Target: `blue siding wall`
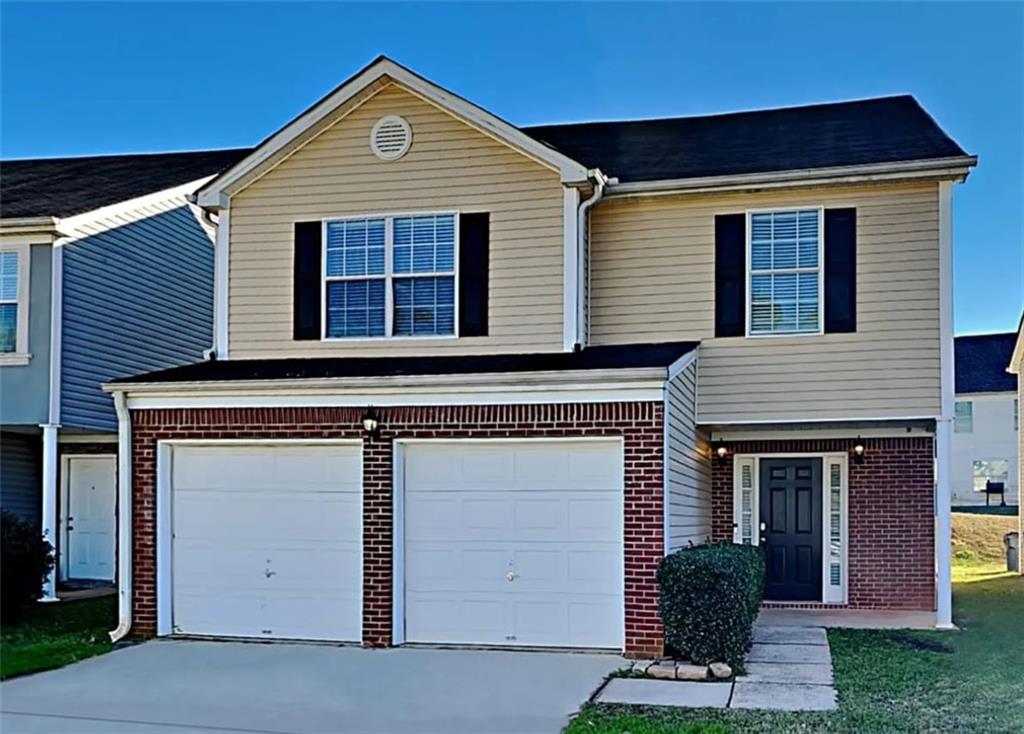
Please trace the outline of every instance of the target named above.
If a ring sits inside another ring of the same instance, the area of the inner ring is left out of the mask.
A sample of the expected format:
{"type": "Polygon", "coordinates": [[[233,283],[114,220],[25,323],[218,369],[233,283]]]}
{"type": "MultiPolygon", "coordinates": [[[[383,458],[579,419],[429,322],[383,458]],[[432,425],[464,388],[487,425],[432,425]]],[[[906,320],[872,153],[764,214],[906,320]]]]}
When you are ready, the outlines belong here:
{"type": "Polygon", "coordinates": [[[51,255],[52,247],[48,244],[31,245],[30,254],[29,310],[29,327],[28,350],[32,357],[28,365],[0,367],[0,424],[7,425],[37,426],[48,421],[49,407],[51,255]]]}
{"type": "Polygon", "coordinates": [[[0,509],[9,511],[27,520],[38,523],[40,519],[41,459],[41,437],[37,435],[30,435],[5,432],[0,434],[0,509]]]}
{"type": "Polygon", "coordinates": [[[61,425],[67,427],[115,431],[117,424],[112,398],[101,391],[100,384],[111,379],[202,360],[202,353],[213,345],[213,245],[188,206],[183,204],[135,221],[87,236],[64,247],[61,425]]]}

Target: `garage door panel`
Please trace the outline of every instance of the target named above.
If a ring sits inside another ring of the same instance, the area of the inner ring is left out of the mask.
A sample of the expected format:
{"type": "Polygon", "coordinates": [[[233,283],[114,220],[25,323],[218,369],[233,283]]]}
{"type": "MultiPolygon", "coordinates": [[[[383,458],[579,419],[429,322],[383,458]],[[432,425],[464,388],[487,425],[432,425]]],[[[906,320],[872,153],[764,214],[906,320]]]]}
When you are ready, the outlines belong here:
{"type": "Polygon", "coordinates": [[[239,540],[251,539],[260,543],[293,540],[312,543],[322,541],[336,542],[340,538],[359,539],[361,524],[360,497],[333,499],[336,495],[328,494],[306,495],[283,493],[239,493],[207,491],[176,493],[174,501],[176,539],[223,537],[239,540]]]}
{"type": "Polygon", "coordinates": [[[230,636],[355,640],[361,639],[361,451],[355,446],[309,446],[263,445],[257,446],[224,445],[174,448],[172,476],[173,542],[173,619],[178,632],[230,636]]]}
{"type": "Polygon", "coordinates": [[[406,639],[421,642],[608,647],[621,647],[623,635],[622,586],[622,453],[618,442],[526,441],[495,444],[456,442],[408,446],[404,453],[405,597],[406,639]],[[480,618],[481,609],[493,618],[480,618]]]}

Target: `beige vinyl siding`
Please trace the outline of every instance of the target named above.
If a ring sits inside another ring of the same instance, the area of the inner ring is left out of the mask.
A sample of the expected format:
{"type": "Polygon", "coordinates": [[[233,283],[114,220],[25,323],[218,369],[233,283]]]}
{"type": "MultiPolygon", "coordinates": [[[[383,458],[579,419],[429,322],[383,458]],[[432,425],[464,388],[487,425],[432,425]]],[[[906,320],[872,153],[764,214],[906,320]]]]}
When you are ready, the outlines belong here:
{"type": "Polygon", "coordinates": [[[933,416],[939,413],[940,379],[938,205],[938,184],[928,183],[822,190],[608,200],[592,214],[590,335],[592,344],[685,340],[701,340],[699,422],[703,424],[776,421],[933,416]],[[794,337],[714,338],[714,215],[754,209],[798,206],[857,207],[857,333],[794,337]]]}
{"type": "Polygon", "coordinates": [[[563,290],[563,194],[558,174],[393,84],[387,87],[232,198],[230,224],[229,349],[232,358],[393,355],[399,353],[435,354],[516,351],[558,351],[562,350],[563,290]],[[320,342],[292,340],[292,290],[293,222],[327,217],[454,210],[490,213],[489,336],[469,338],[417,338],[320,342]],[[373,124],[386,114],[402,115],[412,126],[413,143],[408,153],[398,161],[382,162],[370,152],[369,137],[373,124]]]}
{"type": "Polygon", "coordinates": [[[707,432],[697,426],[697,377],[698,361],[694,361],[669,382],[666,393],[667,460],[666,473],[668,484],[668,552],[706,542],[711,534],[711,452],[707,432]]]}

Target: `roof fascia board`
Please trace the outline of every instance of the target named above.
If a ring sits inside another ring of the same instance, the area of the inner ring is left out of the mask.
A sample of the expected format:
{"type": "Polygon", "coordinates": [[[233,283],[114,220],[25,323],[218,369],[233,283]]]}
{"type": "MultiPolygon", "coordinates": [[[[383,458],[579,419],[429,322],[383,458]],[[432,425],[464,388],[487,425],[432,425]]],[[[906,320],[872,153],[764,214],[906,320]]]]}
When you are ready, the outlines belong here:
{"type": "Polygon", "coordinates": [[[67,237],[56,244],[61,245],[76,241],[80,237],[87,236],[140,219],[139,210],[179,197],[182,197],[182,204],[188,204],[188,196],[215,177],[207,176],[183,184],[122,201],[59,220],[60,227],[67,237]],[[103,221],[119,217],[123,220],[112,224],[103,221]],[[89,228],[88,232],[78,232],[84,228],[89,228]]]}
{"type": "Polygon", "coordinates": [[[900,180],[925,179],[949,179],[964,181],[977,161],[976,155],[959,157],[811,169],[801,169],[760,173],[620,183],[609,185],[607,197],[666,195],[681,193],[699,193],[737,190],[866,183],[900,180]]]}
{"type": "Polygon", "coordinates": [[[1024,370],[1024,312],[1022,314],[1018,329],[1017,337],[1014,349],[1012,353],[1009,365],[1007,367],[1007,371],[1013,374],[1021,374],[1024,370]]]}
{"type": "Polygon", "coordinates": [[[372,388],[387,391],[401,391],[415,388],[432,389],[444,386],[514,391],[533,388],[538,385],[581,385],[638,384],[663,385],[666,375],[666,367],[549,371],[480,373],[476,374],[411,375],[245,380],[118,383],[106,383],[101,387],[108,393],[125,392],[131,394],[177,394],[201,391],[205,394],[251,394],[293,392],[304,394],[317,391],[335,393],[342,391],[365,392],[372,388]]]}
{"type": "Polygon", "coordinates": [[[246,176],[272,158],[274,154],[326,119],[340,106],[382,77],[387,76],[426,99],[444,108],[482,130],[559,171],[562,182],[581,182],[587,180],[587,167],[531,138],[514,126],[477,106],[449,92],[386,57],[372,63],[266,140],[252,153],[199,191],[197,201],[202,207],[219,208],[223,206],[220,194],[235,182],[246,176]]]}
{"type": "Polygon", "coordinates": [[[26,236],[31,237],[42,236],[47,242],[51,242],[63,234],[60,228],[60,220],[54,217],[33,217],[0,219],[0,234],[6,238],[10,236],[26,236]]]}

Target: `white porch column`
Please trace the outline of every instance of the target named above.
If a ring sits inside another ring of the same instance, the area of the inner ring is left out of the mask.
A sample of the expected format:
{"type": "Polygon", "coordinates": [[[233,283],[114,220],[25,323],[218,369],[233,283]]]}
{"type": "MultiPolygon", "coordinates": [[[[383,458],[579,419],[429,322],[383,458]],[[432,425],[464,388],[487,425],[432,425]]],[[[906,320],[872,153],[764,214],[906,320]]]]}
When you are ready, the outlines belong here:
{"type": "Polygon", "coordinates": [[[42,535],[53,547],[55,559],[54,568],[45,581],[41,601],[56,601],[56,570],[59,565],[56,556],[58,549],[57,526],[57,438],[59,426],[52,424],[42,424],[43,449],[42,454],[42,504],[41,521],[42,535]]]}
{"type": "Polygon", "coordinates": [[[936,520],[936,554],[937,628],[952,628],[951,569],[951,493],[950,472],[951,436],[952,420],[943,418],[937,421],[936,432],[935,478],[936,482],[935,502],[936,520]]]}

